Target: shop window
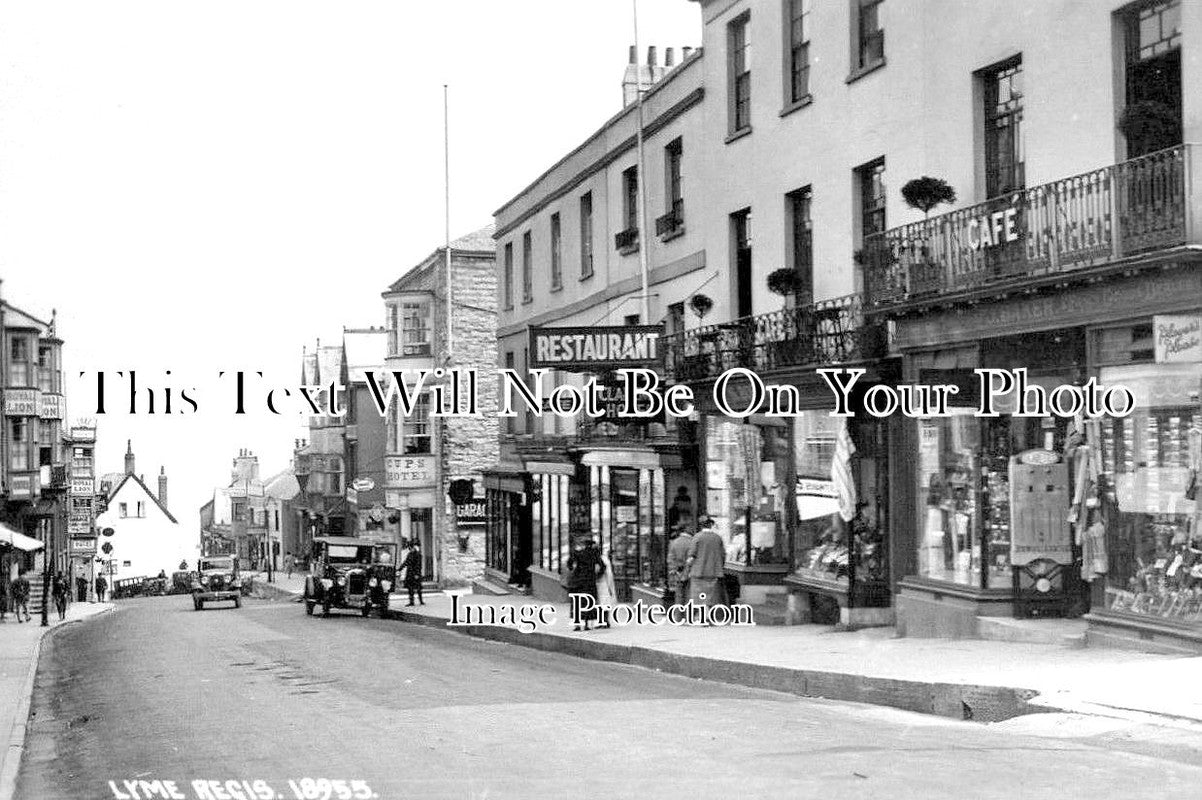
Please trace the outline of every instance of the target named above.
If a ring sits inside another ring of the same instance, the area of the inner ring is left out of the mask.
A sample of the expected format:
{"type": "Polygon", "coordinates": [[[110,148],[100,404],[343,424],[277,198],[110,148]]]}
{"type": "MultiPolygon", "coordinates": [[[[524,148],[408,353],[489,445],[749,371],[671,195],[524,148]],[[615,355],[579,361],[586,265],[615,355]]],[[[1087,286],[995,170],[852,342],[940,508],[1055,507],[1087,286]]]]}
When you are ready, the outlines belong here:
{"type": "Polygon", "coordinates": [[[434,575],[434,546],[432,528],[432,508],[411,508],[409,512],[410,516],[410,533],[411,539],[420,542],[422,551],[422,579],[431,579],[434,575]]]}
{"type": "Polygon", "coordinates": [[[715,520],[717,531],[727,544],[727,561],[747,565],[788,563],[786,503],[792,499],[787,483],[789,435],[783,420],[780,425],[764,425],[738,424],[719,417],[706,417],[706,506],[708,514],[715,520]]]}
{"type": "Polygon", "coordinates": [[[1108,611],[1154,618],[1174,623],[1202,626],[1202,547],[1197,484],[1202,463],[1202,411],[1197,392],[1202,378],[1202,363],[1117,366],[1100,370],[1099,382],[1104,385],[1122,384],[1132,391],[1136,400],[1135,412],[1126,417],[1101,421],[1101,465],[1098,492],[1107,545],[1105,607],[1108,611]]]}
{"type": "Polygon", "coordinates": [[[1025,187],[1024,157],[1022,129],[1023,109],[1022,64],[1020,56],[981,73],[984,101],[984,136],[986,195],[991,198],[1010,193],[1025,187]]]}

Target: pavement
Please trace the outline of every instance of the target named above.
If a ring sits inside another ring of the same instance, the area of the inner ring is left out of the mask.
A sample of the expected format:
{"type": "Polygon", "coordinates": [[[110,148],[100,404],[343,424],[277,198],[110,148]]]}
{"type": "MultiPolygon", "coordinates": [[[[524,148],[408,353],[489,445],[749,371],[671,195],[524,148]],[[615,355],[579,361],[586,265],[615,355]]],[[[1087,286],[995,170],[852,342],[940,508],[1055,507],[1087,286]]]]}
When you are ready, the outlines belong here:
{"type": "MultiPolygon", "coordinates": [[[[899,638],[891,627],[839,632],[827,626],[683,627],[635,625],[585,632],[572,632],[566,604],[555,605],[556,622],[533,633],[482,625],[448,628],[460,633],[536,649],[647,667],[665,672],[809,696],[882,705],[961,719],[1000,721],[1025,714],[1058,711],[1093,715],[1171,726],[1202,726],[1202,686],[1192,677],[1202,673],[1202,658],[1155,654],[1112,648],[1082,648],[1028,642],[899,638]]],[[[403,595],[392,595],[394,615],[407,622],[443,628],[451,616],[451,594],[428,594],[426,606],[406,607],[403,595]]],[[[535,604],[530,597],[460,594],[461,604],[501,607],[535,604]]],[[[278,574],[271,595],[285,599],[303,592],[303,577],[297,574],[290,580],[278,574]]]]}
{"type": "Polygon", "coordinates": [[[0,623],[0,747],[0,800],[7,800],[11,797],[26,737],[30,698],[42,645],[47,635],[64,627],[112,610],[115,606],[110,603],[72,602],[68,607],[65,621],[59,621],[55,612],[51,610],[49,627],[41,627],[39,615],[27,623],[19,623],[14,614],[7,614],[4,622],[0,623]]]}
{"type": "Polygon", "coordinates": [[[360,782],[354,796],[446,798],[715,798],[844,797],[1004,798],[1064,795],[1098,797],[1190,797],[1202,783],[1202,734],[1066,714],[1036,714],[988,725],[860,704],[835,702],[679,676],[499,643],[427,626],[344,613],[309,617],[298,604],[249,598],[242,605],[194,611],[186,596],[122,599],[116,612],[49,638],[44,645],[32,701],[27,743],[14,800],[165,797],[165,782],[175,782],[180,797],[338,797],[336,782],[360,782]],[[124,782],[145,781],[134,793],[124,782]]]}

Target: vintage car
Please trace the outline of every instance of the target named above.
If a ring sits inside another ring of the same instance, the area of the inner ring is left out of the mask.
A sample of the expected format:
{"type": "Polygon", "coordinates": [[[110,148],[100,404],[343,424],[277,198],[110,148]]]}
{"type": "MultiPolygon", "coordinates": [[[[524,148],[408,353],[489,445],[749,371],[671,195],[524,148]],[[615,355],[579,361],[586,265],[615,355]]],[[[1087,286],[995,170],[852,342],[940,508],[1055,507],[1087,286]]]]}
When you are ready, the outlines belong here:
{"type": "Polygon", "coordinates": [[[200,558],[192,578],[192,593],[195,610],[202,610],[206,602],[233,601],[235,609],[241,607],[242,582],[236,558],[231,555],[215,555],[200,558]]]}
{"type": "Polygon", "coordinates": [[[396,581],[395,544],[340,536],[314,537],[309,572],[305,579],[304,600],[307,614],[312,615],[319,604],[324,615],[328,615],[331,609],[354,609],[366,617],[375,606],[383,617],[388,611],[388,596],[396,581]]]}

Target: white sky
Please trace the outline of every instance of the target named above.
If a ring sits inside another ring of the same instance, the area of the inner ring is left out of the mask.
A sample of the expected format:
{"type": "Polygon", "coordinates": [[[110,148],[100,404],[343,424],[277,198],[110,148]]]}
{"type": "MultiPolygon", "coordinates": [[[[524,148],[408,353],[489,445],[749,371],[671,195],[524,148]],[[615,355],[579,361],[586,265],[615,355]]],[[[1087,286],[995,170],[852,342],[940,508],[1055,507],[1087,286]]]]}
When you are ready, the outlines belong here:
{"type": "MultiPolygon", "coordinates": [[[[152,488],[160,465],[168,467],[171,509],[184,525],[198,527],[197,509],[229,475],[230,460],[242,446],[256,451],[265,475],[287,466],[300,417],[272,417],[260,404],[242,418],[233,416],[232,390],[216,379],[217,370],[260,369],[274,386],[299,384],[301,345],[338,342],[342,328],[384,324],[380,291],[443,241],[443,83],[450,85],[452,235],[460,235],[489,223],[493,211],[620,109],[621,80],[633,34],[631,3],[626,0],[462,0],[451,2],[265,0],[37,2],[0,3],[0,272],[5,300],[46,319],[55,308],[65,347],[69,412],[74,419],[94,412],[95,390],[77,378],[80,371],[109,373],[108,413],[99,419],[99,471],[120,471],[127,437],[152,488]],[[137,370],[140,385],[195,389],[199,414],[129,416],[116,370],[137,370]]],[[[700,45],[700,5],[688,0],[639,0],[640,49],[700,45]]]]}

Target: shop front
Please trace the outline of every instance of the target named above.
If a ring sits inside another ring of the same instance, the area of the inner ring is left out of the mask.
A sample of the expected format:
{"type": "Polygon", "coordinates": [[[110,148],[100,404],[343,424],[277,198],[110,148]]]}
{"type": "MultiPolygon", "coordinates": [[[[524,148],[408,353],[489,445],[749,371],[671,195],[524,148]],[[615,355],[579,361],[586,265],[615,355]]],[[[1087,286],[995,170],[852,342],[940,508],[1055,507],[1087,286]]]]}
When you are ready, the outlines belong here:
{"type": "Polygon", "coordinates": [[[436,507],[441,508],[434,454],[408,454],[404,455],[389,455],[385,458],[383,527],[374,533],[380,539],[394,539],[401,551],[409,541],[419,541],[423,558],[423,579],[439,581],[443,578],[440,573],[439,544],[435,539],[433,515],[436,507]]]}
{"type": "Polygon", "coordinates": [[[907,383],[950,383],[962,389],[948,415],[903,421],[894,451],[909,455],[891,506],[898,525],[892,568],[902,575],[896,604],[898,631],[906,636],[975,637],[978,617],[1087,617],[1094,640],[1190,638],[1193,503],[1187,497],[1191,461],[1190,430],[1198,424],[1199,357],[1189,344],[1202,292],[1202,274],[1185,264],[1096,282],[897,320],[897,339],[907,383]],[[997,416],[982,416],[980,368],[1026,369],[1028,405],[1060,386],[1084,388],[1091,378],[1102,387],[1126,386],[1136,400],[1132,414],[1089,419],[1083,414],[1032,414],[1015,391],[992,398],[997,416]],[[1175,336],[1177,344],[1157,344],[1175,336]]]}

